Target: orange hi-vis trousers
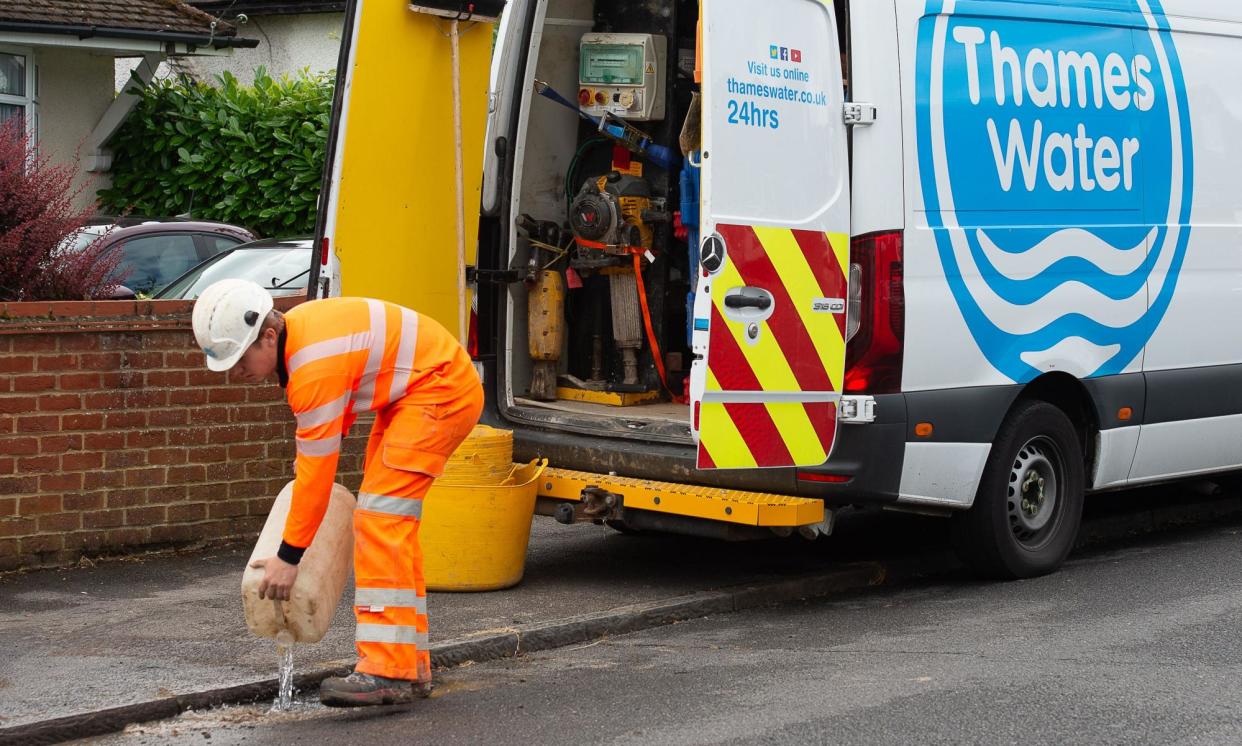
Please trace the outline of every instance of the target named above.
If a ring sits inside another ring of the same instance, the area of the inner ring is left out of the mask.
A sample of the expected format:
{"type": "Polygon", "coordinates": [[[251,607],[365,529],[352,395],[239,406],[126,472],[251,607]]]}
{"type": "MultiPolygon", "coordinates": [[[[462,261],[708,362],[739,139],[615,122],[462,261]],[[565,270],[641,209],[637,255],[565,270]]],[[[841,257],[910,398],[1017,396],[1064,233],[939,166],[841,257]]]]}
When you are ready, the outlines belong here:
{"type": "Polygon", "coordinates": [[[342,438],[361,412],[375,412],[355,521],[355,556],[358,671],[393,678],[427,680],[430,675],[427,647],[427,608],[418,533],[423,498],[450,455],[467,436],[482,412],[483,389],[467,352],[450,332],[432,318],[384,301],[361,298],[332,298],[303,303],[285,314],[285,329],[278,342],[277,371],[297,423],[295,477],[291,507],[277,555],[295,565],[313,540],[326,511],[339,460],[342,438]]]}
{"type": "Polygon", "coordinates": [[[424,472],[427,453],[449,456],[469,434],[479,417],[483,404],[482,391],[479,387],[457,401],[430,405],[407,404],[401,399],[379,411],[371,432],[365,460],[364,476],[354,517],[356,606],[358,671],[389,678],[430,681],[431,671],[428,647],[428,619],[422,554],[418,537],[424,498],[435,478],[424,472]]]}

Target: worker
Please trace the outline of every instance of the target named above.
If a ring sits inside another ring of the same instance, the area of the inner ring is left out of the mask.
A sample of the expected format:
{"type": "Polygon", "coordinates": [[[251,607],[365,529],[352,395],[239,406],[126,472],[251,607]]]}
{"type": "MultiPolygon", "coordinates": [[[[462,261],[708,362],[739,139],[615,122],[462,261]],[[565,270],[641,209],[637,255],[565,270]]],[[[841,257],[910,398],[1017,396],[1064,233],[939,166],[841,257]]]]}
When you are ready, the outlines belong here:
{"type": "Polygon", "coordinates": [[[264,570],[260,597],[288,600],[302,555],[313,539],[327,508],[336,473],[342,438],[360,413],[375,412],[354,521],[355,600],[357,665],[351,675],[326,679],[321,686],[320,701],[331,706],[392,704],[428,696],[431,686],[426,596],[418,534],[424,496],[451,454],[475,426],[482,408],[482,386],[466,350],[443,326],[427,316],[385,301],[360,298],[335,298],[305,302],[283,314],[275,310],[269,292],[253,282],[229,278],[209,286],[194,304],[193,333],[212,371],[230,371],[230,379],[257,385],[276,375],[297,421],[295,472],[292,501],[277,554],[251,564],[264,570]]]}

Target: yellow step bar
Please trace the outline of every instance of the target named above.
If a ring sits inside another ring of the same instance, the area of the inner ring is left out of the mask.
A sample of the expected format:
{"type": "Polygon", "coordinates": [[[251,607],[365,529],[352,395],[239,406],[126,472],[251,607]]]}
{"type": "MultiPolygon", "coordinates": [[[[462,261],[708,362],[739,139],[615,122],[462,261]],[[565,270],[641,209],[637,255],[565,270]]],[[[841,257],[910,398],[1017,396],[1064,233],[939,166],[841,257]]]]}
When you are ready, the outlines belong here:
{"type": "Polygon", "coordinates": [[[751,492],[606,475],[552,468],[547,468],[539,481],[538,496],[567,501],[580,501],[584,489],[592,486],[624,496],[624,507],[758,527],[795,527],[822,523],[825,519],[824,503],[820,500],[765,493],[751,492]]]}

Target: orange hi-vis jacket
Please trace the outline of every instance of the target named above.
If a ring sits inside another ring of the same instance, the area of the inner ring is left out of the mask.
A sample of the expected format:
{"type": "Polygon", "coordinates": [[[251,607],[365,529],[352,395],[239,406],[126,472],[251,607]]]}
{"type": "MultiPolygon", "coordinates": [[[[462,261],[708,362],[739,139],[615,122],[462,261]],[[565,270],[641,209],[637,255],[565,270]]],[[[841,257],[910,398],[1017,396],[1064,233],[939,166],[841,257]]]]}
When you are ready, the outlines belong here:
{"type": "MultiPolygon", "coordinates": [[[[295,564],[313,539],[325,513],[336,473],[342,438],[360,413],[381,410],[401,400],[403,405],[438,404],[477,395],[481,383],[466,351],[450,332],[432,318],[388,302],[362,298],[333,298],[304,303],[287,312],[278,350],[278,372],[297,422],[295,476],[291,509],[285,527],[280,557],[295,564]]],[[[442,474],[448,453],[415,450],[403,459],[415,470],[433,477],[442,474]]]]}

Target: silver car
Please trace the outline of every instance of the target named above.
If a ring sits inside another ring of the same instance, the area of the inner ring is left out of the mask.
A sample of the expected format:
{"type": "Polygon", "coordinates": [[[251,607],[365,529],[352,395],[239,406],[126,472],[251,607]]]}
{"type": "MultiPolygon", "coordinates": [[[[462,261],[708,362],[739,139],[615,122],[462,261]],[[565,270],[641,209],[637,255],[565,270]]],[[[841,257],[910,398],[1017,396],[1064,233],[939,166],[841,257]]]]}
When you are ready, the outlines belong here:
{"type": "Polygon", "coordinates": [[[270,291],[274,297],[306,295],[314,241],[309,238],[291,238],[287,239],[266,239],[240,245],[222,252],[201,263],[176,279],[153,297],[157,299],[196,299],[202,291],[215,282],[224,279],[246,279],[257,283],[270,291]]]}

